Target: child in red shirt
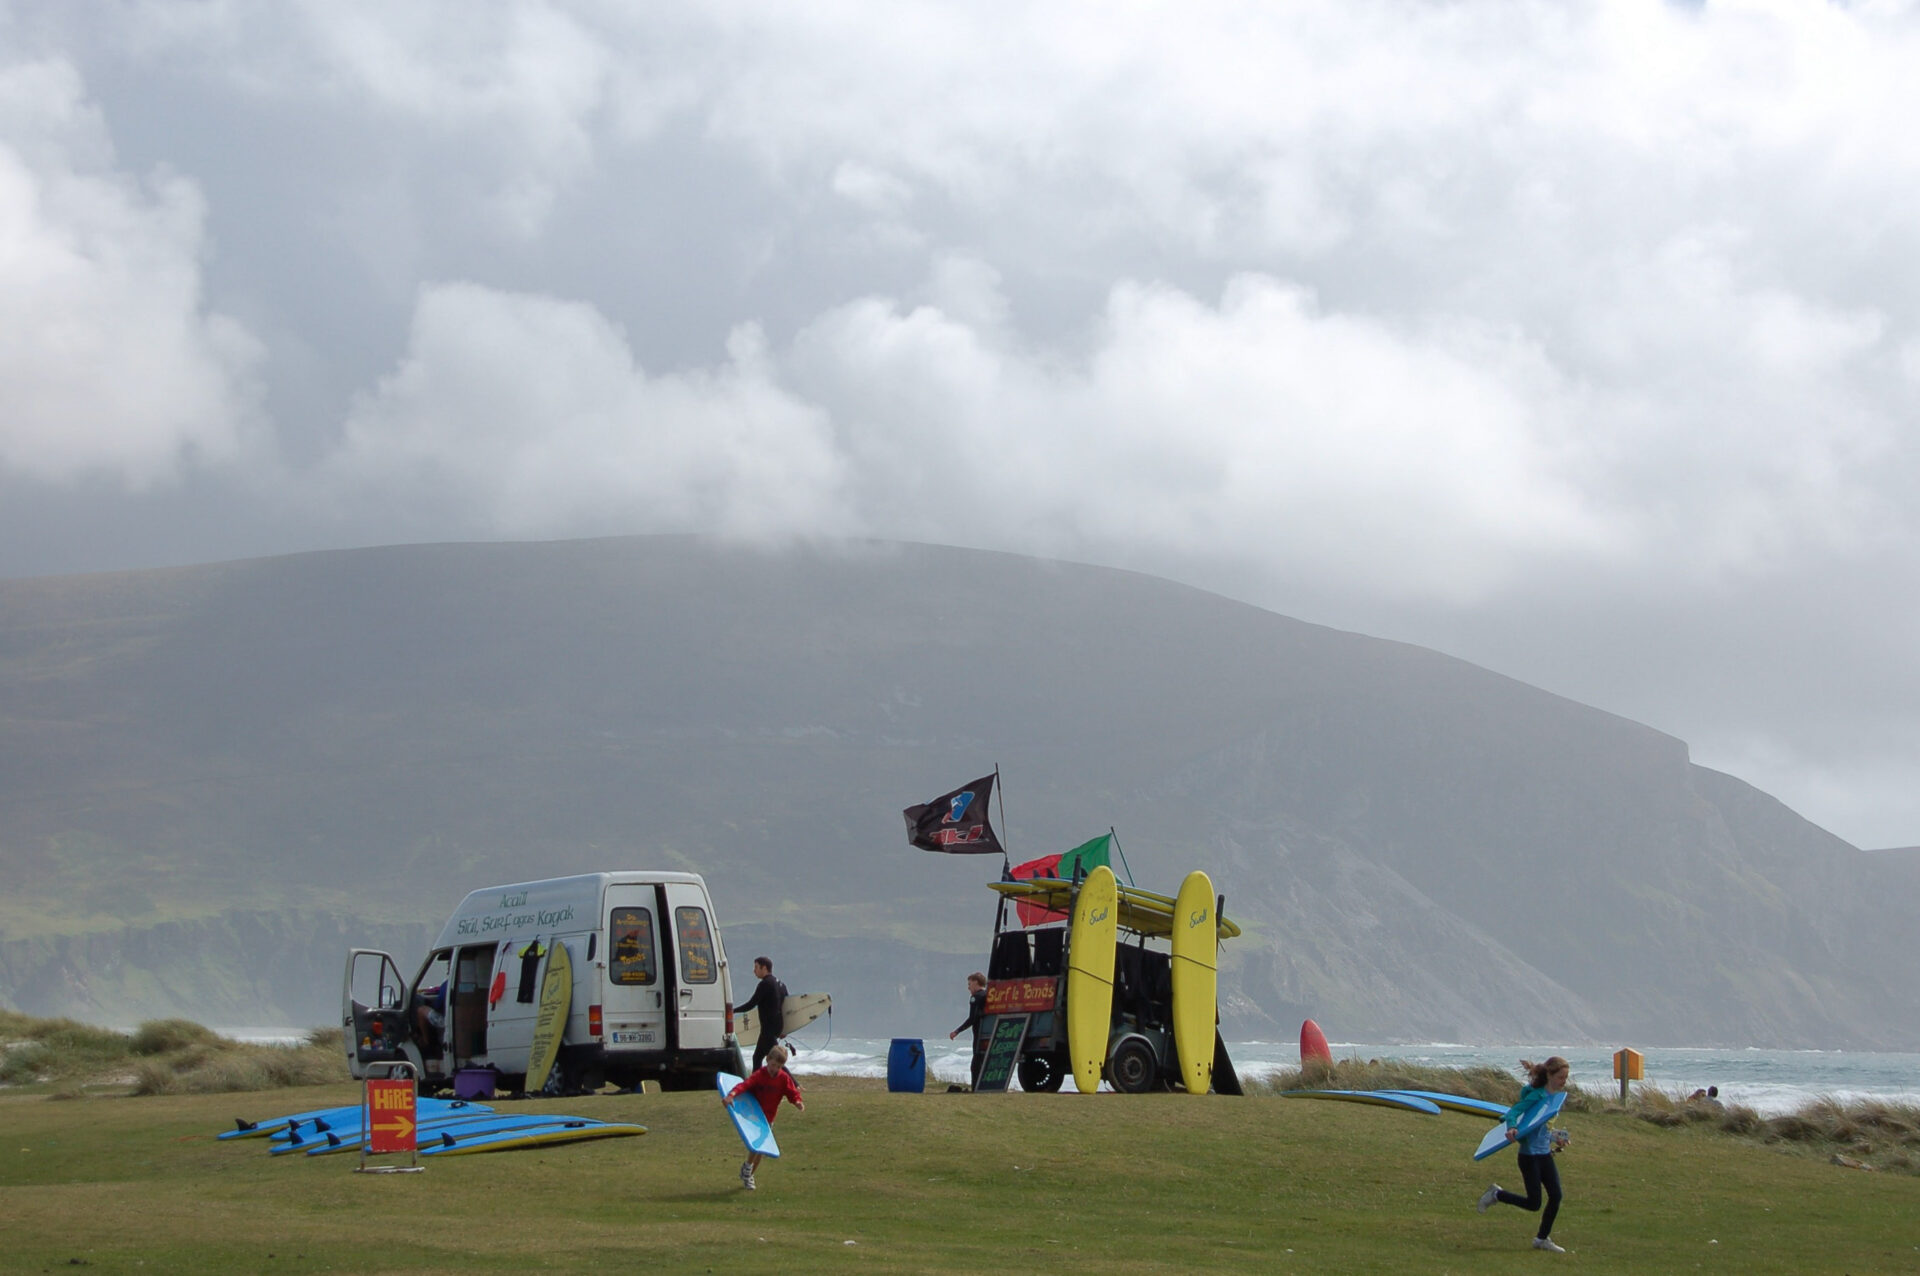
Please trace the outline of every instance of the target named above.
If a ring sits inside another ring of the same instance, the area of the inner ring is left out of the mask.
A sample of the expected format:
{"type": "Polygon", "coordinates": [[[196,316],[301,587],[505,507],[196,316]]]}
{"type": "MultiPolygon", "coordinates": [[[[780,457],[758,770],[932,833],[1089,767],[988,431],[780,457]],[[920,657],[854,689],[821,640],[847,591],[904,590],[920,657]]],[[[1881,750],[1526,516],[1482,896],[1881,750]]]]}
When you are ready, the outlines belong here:
{"type": "MultiPolygon", "coordinates": [[[[804,1103],[799,1088],[785,1068],[789,1053],[784,1046],[775,1044],[769,1051],[764,1064],[722,1098],[723,1107],[730,1108],[733,1100],[744,1093],[750,1093],[759,1102],[770,1128],[774,1120],[782,1098],[788,1099],[798,1111],[804,1111],[804,1103]]],[[[755,1171],[764,1158],[761,1152],[751,1152],[741,1167],[740,1177],[745,1190],[756,1190],[755,1171]]]]}

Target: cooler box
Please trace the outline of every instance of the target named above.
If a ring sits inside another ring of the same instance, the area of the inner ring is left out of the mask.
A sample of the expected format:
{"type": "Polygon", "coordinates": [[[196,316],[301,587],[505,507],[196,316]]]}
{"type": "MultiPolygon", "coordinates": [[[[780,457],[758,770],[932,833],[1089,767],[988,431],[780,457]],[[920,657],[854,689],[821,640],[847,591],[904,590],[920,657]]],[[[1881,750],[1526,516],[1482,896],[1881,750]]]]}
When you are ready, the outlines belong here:
{"type": "Polygon", "coordinates": [[[888,1090],[894,1092],[922,1092],[925,1088],[926,1065],[923,1041],[919,1039],[892,1039],[888,1063],[888,1090]]]}
{"type": "Polygon", "coordinates": [[[455,1072],[454,1089],[456,1098],[465,1100],[490,1099],[494,1096],[495,1073],[490,1069],[468,1069],[455,1072]]]}

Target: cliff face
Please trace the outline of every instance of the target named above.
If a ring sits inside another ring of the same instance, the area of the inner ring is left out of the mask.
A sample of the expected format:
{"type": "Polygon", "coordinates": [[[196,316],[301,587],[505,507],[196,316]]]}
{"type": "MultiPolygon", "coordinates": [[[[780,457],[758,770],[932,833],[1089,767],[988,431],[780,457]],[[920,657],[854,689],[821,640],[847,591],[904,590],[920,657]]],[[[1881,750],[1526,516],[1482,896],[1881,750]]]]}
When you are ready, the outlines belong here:
{"type": "Polygon", "coordinates": [[[1566,1040],[1920,1048],[1920,959],[1900,937],[1920,898],[1920,871],[1911,855],[1859,853],[1737,780],[1691,765],[1682,741],[1425,650],[1324,629],[1148,577],[991,554],[894,545],[742,551],[675,537],[547,544],[392,548],[106,577],[0,582],[0,998],[24,1010],[123,1021],[174,1013],[230,1024],[333,1022],[345,949],[384,946],[411,964],[461,894],[488,884],[619,866],[695,869],[709,878],[734,957],[771,951],[791,986],[831,989],[839,1030],[874,1035],[944,1032],[965,972],[983,965],[999,863],[907,849],[898,811],[1000,764],[1006,840],[1020,859],[1060,850],[1115,825],[1139,884],[1169,891],[1189,868],[1207,868],[1246,934],[1222,955],[1229,1031],[1290,1034],[1308,1013],[1350,1039],[1566,1040]]]}

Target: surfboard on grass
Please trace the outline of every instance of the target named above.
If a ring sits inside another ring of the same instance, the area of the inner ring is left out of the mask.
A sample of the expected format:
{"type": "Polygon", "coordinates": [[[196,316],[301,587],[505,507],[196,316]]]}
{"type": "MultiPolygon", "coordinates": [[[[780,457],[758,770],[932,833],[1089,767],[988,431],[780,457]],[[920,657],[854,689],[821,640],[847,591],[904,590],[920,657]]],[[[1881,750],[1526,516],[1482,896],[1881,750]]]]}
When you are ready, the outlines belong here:
{"type": "Polygon", "coordinates": [[[1095,867],[1082,882],[1074,905],[1070,927],[1067,980],[1068,1045],[1077,1090],[1085,1095],[1098,1091],[1110,1034],[1118,917],[1118,883],[1110,868],[1103,865],[1095,867]]]}
{"type": "Polygon", "coordinates": [[[1207,1094],[1212,1087],[1217,1014],[1217,965],[1218,931],[1215,915],[1216,899],[1208,874],[1197,870],[1187,875],[1175,899],[1171,943],[1171,1012],[1176,1053],[1183,1084],[1189,1094],[1207,1094]]]}
{"type": "MultiPolygon", "coordinates": [[[[250,1123],[241,1118],[236,1118],[236,1128],[219,1134],[218,1139],[227,1140],[260,1137],[285,1136],[292,1126],[311,1126],[314,1121],[323,1121],[330,1127],[346,1122],[358,1122],[362,1106],[353,1104],[306,1111],[250,1123]]],[[[465,1100],[420,1098],[417,1107],[423,1112],[431,1107],[450,1108],[466,1107],[476,1111],[488,1110],[482,1105],[472,1104],[465,1100]]]]}
{"type": "Polygon", "coordinates": [[[1471,1097],[1421,1090],[1394,1090],[1390,1093],[1408,1094],[1429,1100],[1445,1111],[1454,1111],[1473,1115],[1503,1118],[1508,1108],[1504,1105],[1471,1097]]]}
{"type": "MultiPolygon", "coordinates": [[[[791,1034],[812,1023],[831,1009],[831,995],[823,993],[790,994],[782,1003],[783,1035],[791,1034]]],[[[743,1042],[758,1039],[758,1011],[736,1012],[736,1037],[743,1042]]]]}
{"type": "Polygon", "coordinates": [[[647,1132],[647,1127],[635,1124],[609,1123],[577,1118],[558,1118],[545,1125],[470,1133],[443,1132],[437,1139],[422,1142],[418,1155],[459,1155],[616,1137],[638,1136],[647,1132]]]}
{"type": "MultiPolygon", "coordinates": [[[[728,1101],[728,1110],[736,1131],[749,1152],[758,1153],[768,1157],[777,1158],[781,1155],[771,1127],[757,1099],[750,1093],[744,1093],[728,1101]]],[[[731,1090],[742,1083],[742,1077],[721,1071],[717,1076],[717,1088],[724,1100],[731,1090]]]]}
{"type": "Polygon", "coordinates": [[[1505,1136],[1506,1129],[1504,1119],[1486,1133],[1472,1157],[1476,1161],[1487,1159],[1511,1144],[1516,1145],[1548,1123],[1563,1107],[1567,1094],[1563,1091],[1550,1096],[1523,1119],[1516,1129],[1516,1137],[1509,1141],[1505,1136]]]}
{"type": "Polygon", "coordinates": [[[1307,1090],[1283,1092],[1283,1097],[1320,1099],[1349,1102],[1396,1108],[1439,1116],[1440,1108],[1430,1100],[1403,1093],[1383,1091],[1307,1090]]]}
{"type": "Polygon", "coordinates": [[[552,942],[540,994],[524,1088],[530,1094],[543,1090],[556,1060],[570,1010],[570,999],[573,981],[570,958],[566,944],[556,939],[552,942]]]}
{"type": "MultiPolygon", "coordinates": [[[[544,1114],[503,1114],[490,1112],[473,1115],[464,1115],[422,1120],[417,1126],[416,1141],[418,1146],[424,1147],[442,1132],[469,1135],[492,1129],[526,1128],[561,1121],[583,1119],[544,1114]]],[[[329,1133],[318,1140],[310,1139],[300,1150],[310,1157],[357,1150],[367,1138],[363,1130],[357,1128],[343,1133],[329,1133]]]]}

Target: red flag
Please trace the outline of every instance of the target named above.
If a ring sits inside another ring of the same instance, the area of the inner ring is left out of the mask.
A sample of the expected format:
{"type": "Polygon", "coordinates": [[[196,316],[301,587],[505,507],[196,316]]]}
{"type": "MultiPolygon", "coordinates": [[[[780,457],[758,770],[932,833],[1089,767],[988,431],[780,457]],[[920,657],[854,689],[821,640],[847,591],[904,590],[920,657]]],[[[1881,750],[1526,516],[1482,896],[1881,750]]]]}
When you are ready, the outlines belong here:
{"type": "MultiPolygon", "coordinates": [[[[1012,867],[1009,871],[1015,880],[1029,880],[1037,878],[1055,878],[1062,854],[1053,854],[1012,867]]],[[[1015,900],[1020,923],[1024,927],[1030,927],[1047,922],[1067,920],[1067,913],[1023,900],[1015,900]]]]}

